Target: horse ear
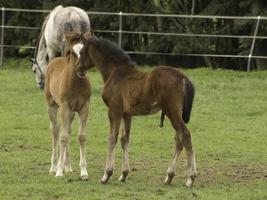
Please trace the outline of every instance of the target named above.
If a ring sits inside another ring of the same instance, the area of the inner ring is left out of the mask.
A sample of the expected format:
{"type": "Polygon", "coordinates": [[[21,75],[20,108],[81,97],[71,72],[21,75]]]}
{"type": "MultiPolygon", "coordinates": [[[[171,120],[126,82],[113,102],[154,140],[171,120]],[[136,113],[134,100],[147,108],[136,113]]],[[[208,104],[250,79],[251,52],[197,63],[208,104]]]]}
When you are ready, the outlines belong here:
{"type": "Polygon", "coordinates": [[[86,32],[84,35],[85,38],[88,39],[92,36],[91,32],[89,31],[90,32],[86,32]]]}

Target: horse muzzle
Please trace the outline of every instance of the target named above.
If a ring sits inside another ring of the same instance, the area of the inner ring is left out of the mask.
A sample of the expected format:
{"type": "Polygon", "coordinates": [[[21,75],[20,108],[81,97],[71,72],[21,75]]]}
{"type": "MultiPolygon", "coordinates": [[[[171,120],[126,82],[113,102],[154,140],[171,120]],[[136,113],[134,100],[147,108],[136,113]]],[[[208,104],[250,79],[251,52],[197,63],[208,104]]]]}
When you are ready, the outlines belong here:
{"type": "Polygon", "coordinates": [[[45,84],[41,82],[37,84],[38,88],[42,90],[44,90],[44,88],[45,84]]]}

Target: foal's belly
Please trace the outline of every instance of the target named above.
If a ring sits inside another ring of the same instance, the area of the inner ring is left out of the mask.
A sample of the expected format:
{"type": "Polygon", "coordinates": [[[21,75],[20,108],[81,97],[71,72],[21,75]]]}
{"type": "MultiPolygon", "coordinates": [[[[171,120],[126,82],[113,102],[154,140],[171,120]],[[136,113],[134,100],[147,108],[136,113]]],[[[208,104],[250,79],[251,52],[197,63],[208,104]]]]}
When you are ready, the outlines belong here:
{"type": "Polygon", "coordinates": [[[156,103],[158,102],[154,102],[151,104],[138,104],[130,107],[129,111],[128,112],[129,114],[136,115],[146,115],[153,114],[161,110],[161,107],[156,103]]]}

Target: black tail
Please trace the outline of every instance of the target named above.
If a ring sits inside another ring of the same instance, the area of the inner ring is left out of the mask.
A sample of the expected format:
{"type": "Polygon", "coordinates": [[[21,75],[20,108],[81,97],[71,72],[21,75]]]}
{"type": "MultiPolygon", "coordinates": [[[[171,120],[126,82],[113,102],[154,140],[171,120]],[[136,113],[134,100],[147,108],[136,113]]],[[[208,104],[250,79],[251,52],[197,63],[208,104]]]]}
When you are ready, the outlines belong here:
{"type": "Polygon", "coordinates": [[[185,123],[188,123],[190,119],[191,110],[192,110],[193,103],[195,92],[194,86],[192,82],[189,79],[185,78],[184,93],[184,101],[183,112],[182,117],[185,123]]]}

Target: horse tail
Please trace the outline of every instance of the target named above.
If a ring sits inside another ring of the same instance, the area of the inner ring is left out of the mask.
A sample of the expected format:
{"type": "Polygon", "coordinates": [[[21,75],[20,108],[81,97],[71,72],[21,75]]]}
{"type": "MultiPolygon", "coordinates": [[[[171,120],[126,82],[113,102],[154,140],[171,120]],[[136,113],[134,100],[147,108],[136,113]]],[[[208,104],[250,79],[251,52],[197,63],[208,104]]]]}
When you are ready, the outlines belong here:
{"type": "Polygon", "coordinates": [[[162,110],[160,119],[160,123],[159,127],[162,128],[164,125],[165,114],[162,110]]]}
{"type": "Polygon", "coordinates": [[[192,110],[193,103],[195,92],[194,86],[192,82],[187,78],[184,78],[184,99],[183,112],[182,117],[185,123],[188,123],[190,119],[191,110],[192,110]]]}

